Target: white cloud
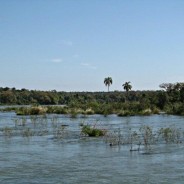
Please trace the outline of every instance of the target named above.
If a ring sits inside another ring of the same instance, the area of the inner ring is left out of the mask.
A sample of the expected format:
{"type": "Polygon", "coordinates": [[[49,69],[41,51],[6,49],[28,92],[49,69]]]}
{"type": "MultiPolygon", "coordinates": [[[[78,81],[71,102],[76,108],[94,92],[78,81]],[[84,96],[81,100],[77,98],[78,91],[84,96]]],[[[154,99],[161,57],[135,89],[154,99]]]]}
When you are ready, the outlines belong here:
{"type": "Polygon", "coordinates": [[[52,61],[50,62],[57,63],[61,63],[63,60],[60,58],[55,58],[50,60],[52,61]]]}
{"type": "Polygon", "coordinates": [[[81,66],[91,69],[97,69],[97,67],[92,65],[89,63],[80,63],[81,66]]]}

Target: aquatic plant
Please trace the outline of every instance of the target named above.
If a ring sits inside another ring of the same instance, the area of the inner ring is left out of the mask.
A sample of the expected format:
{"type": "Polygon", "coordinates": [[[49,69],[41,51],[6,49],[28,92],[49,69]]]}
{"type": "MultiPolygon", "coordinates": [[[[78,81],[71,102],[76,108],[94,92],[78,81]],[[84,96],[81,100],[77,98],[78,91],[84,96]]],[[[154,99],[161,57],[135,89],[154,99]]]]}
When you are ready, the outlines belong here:
{"type": "Polygon", "coordinates": [[[66,106],[47,106],[47,113],[60,114],[67,114],[68,112],[68,107],[66,106]]]}
{"type": "Polygon", "coordinates": [[[157,134],[154,134],[152,128],[149,126],[143,125],[145,126],[143,126],[139,129],[142,139],[142,145],[144,145],[146,151],[150,150],[151,149],[151,145],[155,143],[156,140],[155,135],[157,134]]]}
{"type": "Polygon", "coordinates": [[[116,130],[112,131],[108,131],[105,135],[105,141],[107,144],[108,142],[110,146],[120,145],[123,144],[123,137],[121,131],[121,129],[119,128],[116,130]]]}
{"type": "Polygon", "coordinates": [[[81,133],[82,135],[86,135],[90,137],[94,137],[103,136],[105,135],[107,131],[106,130],[97,128],[93,126],[92,128],[90,125],[83,125],[82,128],[81,133]]]}
{"type": "Polygon", "coordinates": [[[25,137],[29,137],[34,135],[34,133],[31,129],[26,127],[26,128],[22,130],[22,136],[25,137]]]}
{"type": "Polygon", "coordinates": [[[182,141],[181,137],[182,135],[181,130],[174,127],[170,127],[166,128],[162,128],[158,131],[158,135],[162,137],[166,143],[166,144],[171,143],[181,143],[182,141]]]}
{"type": "Polygon", "coordinates": [[[17,109],[16,112],[17,115],[42,115],[46,113],[47,112],[47,108],[42,106],[35,106],[31,107],[22,107],[17,109]]]}
{"type": "Polygon", "coordinates": [[[21,121],[21,125],[24,126],[25,126],[27,121],[25,117],[22,117],[21,121]]]}
{"type": "Polygon", "coordinates": [[[131,111],[125,110],[121,110],[118,114],[118,116],[122,117],[127,116],[132,116],[136,114],[131,111]]]}
{"type": "Polygon", "coordinates": [[[30,118],[30,120],[34,127],[36,127],[38,119],[38,116],[31,115],[30,118]]]}
{"type": "Polygon", "coordinates": [[[70,118],[77,118],[77,115],[80,114],[81,114],[81,109],[71,108],[69,112],[70,116],[70,118]]]}
{"type": "Polygon", "coordinates": [[[135,131],[133,131],[130,136],[130,151],[139,151],[140,150],[141,142],[140,135],[135,131]],[[135,148],[134,146],[136,143],[137,147],[135,148]]]}
{"type": "Polygon", "coordinates": [[[11,137],[13,132],[13,129],[10,127],[4,127],[2,130],[2,131],[4,135],[4,136],[11,137]]]}
{"type": "Polygon", "coordinates": [[[54,128],[53,133],[55,139],[61,139],[66,138],[66,137],[68,134],[66,127],[67,129],[67,125],[58,125],[58,126],[54,128]]]}
{"type": "Polygon", "coordinates": [[[91,108],[90,108],[86,109],[86,110],[81,113],[85,115],[90,115],[95,114],[94,110],[91,108]]]}
{"type": "Polygon", "coordinates": [[[79,124],[80,127],[83,127],[85,125],[84,122],[85,121],[81,121],[79,124]]]}

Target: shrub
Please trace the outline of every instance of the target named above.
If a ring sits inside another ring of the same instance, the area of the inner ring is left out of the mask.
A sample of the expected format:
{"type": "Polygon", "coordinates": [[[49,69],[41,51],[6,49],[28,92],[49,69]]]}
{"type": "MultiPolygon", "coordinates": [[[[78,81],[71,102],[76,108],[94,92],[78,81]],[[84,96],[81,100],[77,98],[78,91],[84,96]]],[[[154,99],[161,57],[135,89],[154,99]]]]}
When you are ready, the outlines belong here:
{"type": "Polygon", "coordinates": [[[106,131],[101,129],[93,128],[88,125],[84,125],[82,128],[82,129],[81,133],[90,137],[94,137],[103,136],[105,135],[106,131]]]}

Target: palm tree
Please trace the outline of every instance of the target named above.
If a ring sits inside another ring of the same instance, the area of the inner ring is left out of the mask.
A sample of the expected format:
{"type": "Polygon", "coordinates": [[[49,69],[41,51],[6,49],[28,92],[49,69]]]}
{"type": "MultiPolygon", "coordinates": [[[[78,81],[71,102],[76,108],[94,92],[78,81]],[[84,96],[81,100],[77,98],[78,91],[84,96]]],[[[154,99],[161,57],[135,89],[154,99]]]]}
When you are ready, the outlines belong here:
{"type": "Polygon", "coordinates": [[[128,98],[129,92],[132,88],[132,84],[131,86],[130,82],[126,82],[122,85],[127,94],[127,100],[128,98]]]}
{"type": "Polygon", "coordinates": [[[108,93],[109,91],[109,87],[112,83],[113,82],[111,77],[108,77],[104,79],[104,83],[107,87],[108,85],[108,93]]]}

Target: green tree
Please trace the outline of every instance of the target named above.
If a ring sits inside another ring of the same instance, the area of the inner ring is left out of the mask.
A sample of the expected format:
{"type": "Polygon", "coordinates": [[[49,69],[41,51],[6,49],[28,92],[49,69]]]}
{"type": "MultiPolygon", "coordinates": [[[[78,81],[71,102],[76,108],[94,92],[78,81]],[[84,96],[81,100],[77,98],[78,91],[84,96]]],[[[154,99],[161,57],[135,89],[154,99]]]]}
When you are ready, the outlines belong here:
{"type": "Polygon", "coordinates": [[[3,104],[16,104],[17,103],[17,99],[13,92],[8,90],[9,91],[3,91],[0,95],[0,103],[3,104]]]}
{"type": "Polygon", "coordinates": [[[130,82],[126,82],[122,85],[124,90],[125,90],[127,94],[127,98],[128,100],[129,92],[132,88],[132,84],[131,86],[130,82]]]}
{"type": "Polygon", "coordinates": [[[108,77],[104,79],[104,83],[107,87],[108,85],[108,91],[109,93],[109,88],[112,83],[113,82],[111,77],[108,77]]]}

